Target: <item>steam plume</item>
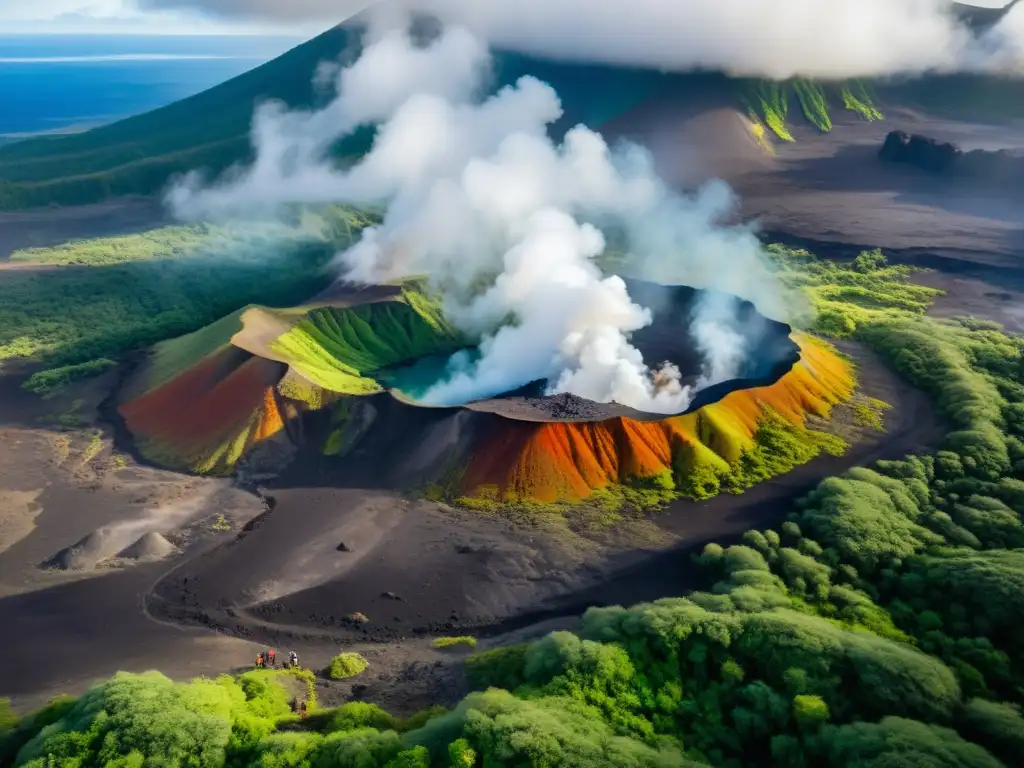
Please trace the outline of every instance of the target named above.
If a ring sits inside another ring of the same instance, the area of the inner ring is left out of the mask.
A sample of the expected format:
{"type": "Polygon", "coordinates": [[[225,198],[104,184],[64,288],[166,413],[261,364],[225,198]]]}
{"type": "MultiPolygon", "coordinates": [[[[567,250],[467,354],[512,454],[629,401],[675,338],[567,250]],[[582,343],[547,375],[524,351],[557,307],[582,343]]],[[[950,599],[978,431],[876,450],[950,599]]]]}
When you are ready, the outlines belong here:
{"type": "MultiPolygon", "coordinates": [[[[630,252],[643,254],[635,265],[639,275],[728,290],[767,306],[776,300],[773,284],[761,262],[758,242],[748,230],[717,225],[735,203],[723,183],[712,184],[694,197],[678,196],[656,177],[649,154],[634,144],[611,149],[600,135],[582,126],[570,130],[560,146],[550,140],[547,128],[563,114],[556,92],[530,76],[482,101],[477,95],[489,62],[484,45],[464,27],[448,26],[428,45],[419,48],[403,29],[379,30],[358,62],[338,74],[338,97],[318,112],[291,112],[273,104],[259,109],[252,134],[257,157],[252,167],[209,187],[194,175],[170,194],[178,213],[199,216],[248,212],[287,203],[387,203],[385,219],[336,260],[346,279],[370,283],[427,273],[444,295],[448,315],[465,331],[479,336],[481,357],[473,362],[460,355],[452,361],[449,379],[426,394],[427,401],[448,405],[500,393],[537,380],[548,380],[550,392],[569,392],[598,401],[614,401],[643,410],[666,413],[683,411],[693,395],[672,365],[652,372],[628,336],[651,322],[651,311],[633,302],[621,277],[605,275],[596,263],[607,247],[599,226],[624,233],[630,252]],[[330,146],[362,124],[382,122],[369,154],[347,171],[336,170],[327,157],[330,146]]],[[[695,316],[696,342],[706,356],[703,386],[733,376],[743,356],[722,304],[706,300],[695,316]]]]}

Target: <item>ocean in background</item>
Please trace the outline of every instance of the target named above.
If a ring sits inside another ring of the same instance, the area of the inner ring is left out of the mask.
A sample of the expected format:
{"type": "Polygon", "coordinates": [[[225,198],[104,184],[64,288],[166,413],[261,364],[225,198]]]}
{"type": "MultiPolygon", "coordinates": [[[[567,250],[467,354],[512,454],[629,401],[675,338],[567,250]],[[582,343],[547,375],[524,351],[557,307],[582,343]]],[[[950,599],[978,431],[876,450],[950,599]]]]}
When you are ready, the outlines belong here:
{"type": "Polygon", "coordinates": [[[199,92],[268,61],[302,41],[296,39],[238,36],[19,35],[0,35],[0,135],[29,134],[92,126],[153,109],[199,92]]]}

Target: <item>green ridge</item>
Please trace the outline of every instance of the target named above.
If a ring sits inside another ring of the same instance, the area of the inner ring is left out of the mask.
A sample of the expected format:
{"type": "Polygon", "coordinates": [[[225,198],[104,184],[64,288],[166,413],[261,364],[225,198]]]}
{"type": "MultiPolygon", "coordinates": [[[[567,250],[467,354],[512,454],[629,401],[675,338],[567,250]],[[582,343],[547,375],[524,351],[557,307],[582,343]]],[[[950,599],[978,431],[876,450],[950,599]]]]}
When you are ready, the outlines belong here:
{"type": "Polygon", "coordinates": [[[803,113],[807,120],[813,124],[821,131],[828,132],[832,130],[832,123],[829,113],[829,106],[823,85],[801,78],[797,78],[792,81],[793,89],[799,101],[803,113]]]}
{"type": "Polygon", "coordinates": [[[443,317],[440,304],[414,290],[404,289],[399,299],[343,308],[326,306],[311,310],[300,323],[272,343],[271,350],[313,384],[334,392],[349,394],[371,394],[382,390],[381,384],[367,374],[426,355],[455,350],[464,344],[462,339],[443,317]]]}
{"type": "Polygon", "coordinates": [[[139,394],[150,391],[167,382],[183,371],[197,364],[207,357],[227,347],[231,339],[242,327],[241,316],[248,307],[244,307],[194,332],[159,343],[154,347],[146,372],[144,389],[139,394]]]}
{"type": "Polygon", "coordinates": [[[863,81],[856,80],[845,84],[840,88],[840,93],[845,109],[855,112],[865,119],[871,121],[884,120],[884,114],[873,104],[873,98],[867,86],[863,81]]]}
{"type": "Polygon", "coordinates": [[[795,141],[786,125],[789,103],[788,92],[785,84],[763,80],[755,82],[748,100],[754,105],[748,109],[753,115],[761,117],[766,125],[781,139],[785,141],[795,141]]]}

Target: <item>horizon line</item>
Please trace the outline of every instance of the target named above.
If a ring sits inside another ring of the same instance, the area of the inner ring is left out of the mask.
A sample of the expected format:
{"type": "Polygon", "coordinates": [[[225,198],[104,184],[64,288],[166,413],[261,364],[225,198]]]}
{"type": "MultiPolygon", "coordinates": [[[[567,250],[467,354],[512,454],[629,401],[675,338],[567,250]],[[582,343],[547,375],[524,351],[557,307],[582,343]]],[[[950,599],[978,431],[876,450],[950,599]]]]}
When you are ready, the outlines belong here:
{"type": "Polygon", "coordinates": [[[210,60],[265,60],[265,56],[239,55],[193,54],[101,54],[97,55],[21,57],[0,57],[0,64],[35,64],[58,63],[124,62],[210,60]]]}
{"type": "Polygon", "coordinates": [[[111,36],[163,38],[168,37],[257,37],[271,39],[308,39],[311,34],[319,34],[305,31],[270,31],[266,32],[247,30],[169,30],[161,31],[117,28],[105,29],[88,28],[77,30],[68,28],[44,30],[20,29],[0,30],[0,37],[30,36],[43,37],[78,36],[111,36]]]}

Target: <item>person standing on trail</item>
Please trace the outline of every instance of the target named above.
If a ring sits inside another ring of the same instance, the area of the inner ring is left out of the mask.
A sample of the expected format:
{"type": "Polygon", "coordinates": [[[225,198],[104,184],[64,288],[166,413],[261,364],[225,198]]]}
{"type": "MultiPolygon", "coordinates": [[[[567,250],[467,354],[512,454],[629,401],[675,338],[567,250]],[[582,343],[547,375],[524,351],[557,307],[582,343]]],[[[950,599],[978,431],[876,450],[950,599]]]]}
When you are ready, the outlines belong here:
{"type": "Polygon", "coordinates": [[[256,668],[260,669],[264,668],[264,656],[262,652],[257,654],[256,661],[256,668]]]}
{"type": "Polygon", "coordinates": [[[276,662],[276,654],[274,650],[270,649],[267,653],[267,657],[268,663],[270,667],[274,667],[276,662]]]}
{"type": "Polygon", "coordinates": [[[290,652],[289,658],[289,662],[290,666],[297,669],[299,665],[297,653],[294,650],[290,652]]]}

